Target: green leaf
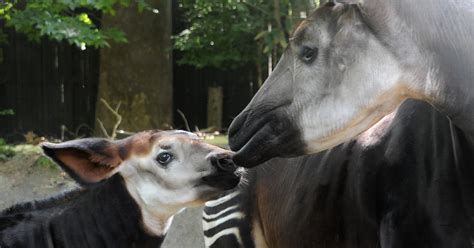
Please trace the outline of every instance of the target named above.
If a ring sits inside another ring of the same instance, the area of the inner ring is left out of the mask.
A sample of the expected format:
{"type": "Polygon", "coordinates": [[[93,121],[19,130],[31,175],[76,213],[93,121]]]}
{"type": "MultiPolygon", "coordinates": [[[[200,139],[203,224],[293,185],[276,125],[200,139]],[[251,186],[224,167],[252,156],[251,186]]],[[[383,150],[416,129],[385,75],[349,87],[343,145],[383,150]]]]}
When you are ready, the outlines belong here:
{"type": "Polygon", "coordinates": [[[15,114],[13,110],[11,109],[3,109],[5,110],[0,110],[0,116],[10,115],[14,115],[15,114]]]}
{"type": "Polygon", "coordinates": [[[87,13],[80,13],[77,17],[80,21],[88,25],[92,25],[92,21],[89,17],[87,13]]]}
{"type": "MultiPolygon", "coordinates": [[[[100,11],[107,13],[115,14],[116,9],[120,6],[127,6],[131,4],[132,0],[36,0],[27,1],[26,7],[20,9],[15,5],[16,0],[6,1],[14,4],[4,4],[0,3],[0,19],[5,20],[5,26],[14,28],[17,32],[25,34],[30,40],[39,41],[41,37],[45,36],[52,40],[63,41],[73,44],[83,49],[88,46],[99,47],[106,47],[110,46],[111,42],[128,42],[124,33],[115,28],[107,30],[103,30],[97,27],[89,15],[89,12],[83,10],[100,11]]],[[[139,8],[147,10],[149,6],[144,0],[133,0],[138,1],[139,8]]]]}
{"type": "Polygon", "coordinates": [[[264,30],[266,31],[262,31],[255,36],[254,39],[254,40],[258,40],[262,38],[264,36],[268,34],[268,31],[264,30]]]}
{"type": "MultiPolygon", "coordinates": [[[[182,32],[173,37],[174,48],[180,52],[179,64],[188,64],[198,67],[216,67],[222,69],[233,68],[250,63],[263,63],[262,57],[273,51],[283,52],[283,48],[288,45],[283,32],[289,33],[292,28],[292,21],[283,23],[283,30],[279,30],[273,12],[275,1],[251,0],[180,0],[180,11],[183,11],[187,23],[182,32]],[[273,27],[273,31],[268,31],[269,23],[273,27]]],[[[295,4],[299,4],[301,0],[279,0],[281,16],[288,16],[289,11],[295,4]]]]}

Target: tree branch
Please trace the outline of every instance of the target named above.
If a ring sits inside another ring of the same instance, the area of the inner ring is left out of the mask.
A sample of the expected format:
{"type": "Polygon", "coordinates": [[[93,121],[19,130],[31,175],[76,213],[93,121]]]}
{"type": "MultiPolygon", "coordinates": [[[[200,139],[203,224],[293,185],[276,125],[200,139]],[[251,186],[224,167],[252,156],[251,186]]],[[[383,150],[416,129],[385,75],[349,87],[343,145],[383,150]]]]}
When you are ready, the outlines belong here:
{"type": "Polygon", "coordinates": [[[191,132],[191,130],[189,126],[188,122],[184,114],[181,110],[177,109],[177,111],[182,118],[185,124],[187,131],[191,132]]]}
{"type": "Polygon", "coordinates": [[[107,138],[111,139],[110,138],[110,137],[102,122],[98,117],[97,119],[96,119],[99,124],[99,126],[101,130],[106,137],[107,138]]]}
{"type": "Polygon", "coordinates": [[[115,139],[117,134],[117,130],[122,121],[122,117],[118,112],[120,108],[121,104],[121,102],[118,103],[115,109],[112,108],[105,100],[106,99],[101,98],[100,100],[105,106],[116,118],[116,122],[112,130],[111,135],[108,135],[106,130],[102,122],[98,119],[97,120],[102,130],[107,137],[113,140],[115,139]]]}

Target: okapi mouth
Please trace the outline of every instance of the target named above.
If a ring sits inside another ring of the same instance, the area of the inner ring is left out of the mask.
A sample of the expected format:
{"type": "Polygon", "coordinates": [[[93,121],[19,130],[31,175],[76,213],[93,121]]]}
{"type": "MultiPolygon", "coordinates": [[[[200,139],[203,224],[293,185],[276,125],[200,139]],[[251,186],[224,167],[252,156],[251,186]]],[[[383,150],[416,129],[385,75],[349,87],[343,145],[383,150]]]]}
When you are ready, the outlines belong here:
{"type": "Polygon", "coordinates": [[[233,158],[234,162],[240,166],[249,168],[254,167],[274,157],[289,157],[304,154],[304,150],[305,146],[300,132],[296,126],[290,119],[281,109],[274,109],[261,115],[254,114],[250,115],[246,111],[239,115],[232,123],[229,130],[229,145],[231,149],[236,152],[233,158]]]}
{"type": "Polygon", "coordinates": [[[243,113],[237,117],[230,125],[228,134],[229,138],[229,146],[231,150],[236,152],[243,148],[256,134],[264,128],[265,124],[265,117],[257,121],[254,120],[248,121],[248,113],[243,113]]]}
{"type": "Polygon", "coordinates": [[[203,183],[214,188],[225,190],[229,190],[236,187],[240,182],[241,178],[241,177],[240,173],[234,172],[231,173],[227,172],[217,172],[202,178],[203,183]]]}
{"type": "Polygon", "coordinates": [[[215,170],[214,172],[202,178],[202,182],[206,185],[215,188],[224,190],[228,190],[233,188],[237,186],[240,182],[243,173],[241,169],[237,167],[232,158],[232,153],[227,152],[213,155],[210,159],[210,161],[215,170]]]}

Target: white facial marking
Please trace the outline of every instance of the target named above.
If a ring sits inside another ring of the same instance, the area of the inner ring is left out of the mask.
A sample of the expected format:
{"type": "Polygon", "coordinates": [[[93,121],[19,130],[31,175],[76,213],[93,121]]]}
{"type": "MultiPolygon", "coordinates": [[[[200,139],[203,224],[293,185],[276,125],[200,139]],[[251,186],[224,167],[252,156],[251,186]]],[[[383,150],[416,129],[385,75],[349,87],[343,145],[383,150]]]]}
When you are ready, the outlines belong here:
{"type": "Polygon", "coordinates": [[[213,192],[218,190],[201,183],[202,177],[209,175],[215,171],[208,158],[209,154],[224,150],[217,148],[212,148],[202,143],[197,143],[193,142],[194,137],[184,139],[182,135],[168,135],[170,136],[159,140],[152,147],[149,153],[144,155],[133,155],[125,161],[118,168],[118,172],[123,176],[128,190],[141,208],[143,218],[143,222],[147,230],[153,234],[162,236],[167,230],[171,222],[171,218],[183,208],[202,204],[206,199],[204,195],[211,197],[213,192]],[[172,159],[168,164],[162,165],[157,161],[158,155],[164,152],[172,154],[172,159]]]}
{"type": "Polygon", "coordinates": [[[305,74],[304,79],[298,79],[298,96],[294,104],[300,107],[299,124],[302,128],[303,139],[307,146],[307,150],[312,153],[324,150],[346,141],[364,131],[398,106],[401,101],[398,94],[387,94],[388,97],[383,97],[385,93],[395,89],[400,82],[402,73],[394,57],[376,42],[368,40],[366,49],[372,52],[357,57],[350,67],[345,65],[341,80],[331,85],[329,90],[322,87],[327,83],[323,73],[295,72],[299,74],[305,74]]]}
{"type": "Polygon", "coordinates": [[[445,101],[445,95],[441,93],[445,90],[442,87],[441,76],[439,73],[439,68],[432,66],[431,65],[427,71],[425,80],[424,84],[422,83],[420,84],[424,85],[424,90],[423,88],[424,93],[432,99],[438,99],[438,101],[443,102],[445,101]]]}

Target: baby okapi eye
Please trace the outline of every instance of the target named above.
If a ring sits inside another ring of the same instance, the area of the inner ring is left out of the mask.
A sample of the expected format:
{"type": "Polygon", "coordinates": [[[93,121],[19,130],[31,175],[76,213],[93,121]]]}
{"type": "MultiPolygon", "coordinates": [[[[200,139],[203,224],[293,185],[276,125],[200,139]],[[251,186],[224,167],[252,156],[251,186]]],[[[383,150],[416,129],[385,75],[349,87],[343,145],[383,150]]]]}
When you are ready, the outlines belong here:
{"type": "Polygon", "coordinates": [[[318,49],[316,48],[312,48],[307,46],[303,46],[300,50],[300,52],[299,56],[302,61],[307,64],[308,64],[312,63],[317,56],[318,54],[318,49]]]}
{"type": "Polygon", "coordinates": [[[166,165],[172,161],[173,159],[173,155],[171,153],[167,152],[164,152],[160,153],[157,157],[157,161],[162,165],[166,165]]]}

